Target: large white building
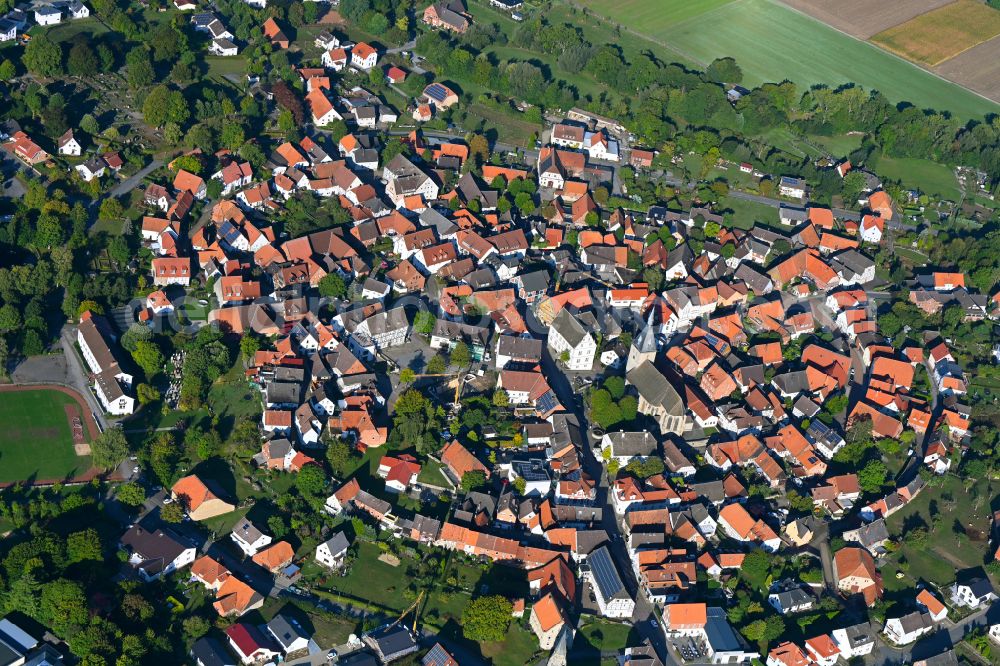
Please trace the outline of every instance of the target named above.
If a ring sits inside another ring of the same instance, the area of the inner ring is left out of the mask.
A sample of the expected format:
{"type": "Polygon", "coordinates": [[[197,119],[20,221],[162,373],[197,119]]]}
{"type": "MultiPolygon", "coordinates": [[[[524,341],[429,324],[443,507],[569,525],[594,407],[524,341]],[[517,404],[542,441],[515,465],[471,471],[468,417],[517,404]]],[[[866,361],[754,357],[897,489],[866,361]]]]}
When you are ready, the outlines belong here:
{"type": "Polygon", "coordinates": [[[592,369],[597,349],[597,343],[594,336],[564,307],[555,318],[550,327],[547,342],[549,349],[556,360],[561,360],[565,352],[565,363],[567,368],[574,371],[588,371],[592,369]]]}
{"type": "Polygon", "coordinates": [[[81,316],[81,322],[78,328],[78,345],[93,376],[94,381],[93,390],[107,412],[114,415],[126,415],[134,412],[135,400],[130,394],[133,380],[132,375],[122,370],[106,338],[110,336],[110,330],[104,319],[93,315],[88,311],[81,316]]]}

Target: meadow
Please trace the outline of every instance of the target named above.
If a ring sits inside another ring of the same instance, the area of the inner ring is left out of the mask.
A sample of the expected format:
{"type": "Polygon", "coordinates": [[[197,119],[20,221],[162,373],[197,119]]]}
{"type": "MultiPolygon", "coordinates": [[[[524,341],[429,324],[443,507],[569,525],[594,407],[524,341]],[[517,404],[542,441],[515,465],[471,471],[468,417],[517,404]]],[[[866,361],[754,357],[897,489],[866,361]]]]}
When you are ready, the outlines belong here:
{"type": "Polygon", "coordinates": [[[894,102],[908,101],[918,106],[946,110],[963,119],[1000,111],[998,105],[872,45],[855,39],[774,0],[737,0],[727,3],[714,0],[703,4],[679,0],[631,0],[623,4],[617,0],[578,0],[592,11],[703,66],[718,57],[734,57],[744,72],[743,85],[755,86],[765,82],[791,80],[802,86],[823,85],[838,86],[852,83],[879,90],[894,102]]]}

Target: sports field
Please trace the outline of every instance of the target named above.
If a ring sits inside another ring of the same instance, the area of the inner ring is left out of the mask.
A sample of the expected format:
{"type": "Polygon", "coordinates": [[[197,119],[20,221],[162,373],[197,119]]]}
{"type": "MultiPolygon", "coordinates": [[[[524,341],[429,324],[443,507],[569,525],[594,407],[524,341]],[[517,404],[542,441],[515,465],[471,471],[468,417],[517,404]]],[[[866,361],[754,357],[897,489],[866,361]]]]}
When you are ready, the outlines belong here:
{"type": "Polygon", "coordinates": [[[54,390],[40,389],[4,392],[0,394],[0,484],[30,479],[41,480],[59,480],[83,474],[91,468],[90,456],[77,456],[74,447],[73,436],[66,407],[80,416],[78,404],[73,397],[54,390]]]}
{"type": "Polygon", "coordinates": [[[880,49],[836,30],[813,18],[773,0],[743,0],[698,2],[677,0],[578,0],[596,13],[662,45],[665,50],[661,57],[669,58],[669,51],[679,53],[704,66],[716,58],[730,56],[735,58],[744,72],[744,84],[754,85],[788,79],[804,86],[819,84],[834,86],[853,83],[880,91],[893,101],[908,101],[918,106],[947,110],[961,118],[976,117],[1000,111],[1000,106],[880,49]]]}
{"type": "Polygon", "coordinates": [[[873,43],[908,59],[930,66],[934,66],[1000,34],[1000,12],[974,0],[959,0],[950,4],[926,13],[888,29],[872,37],[873,43]]]}

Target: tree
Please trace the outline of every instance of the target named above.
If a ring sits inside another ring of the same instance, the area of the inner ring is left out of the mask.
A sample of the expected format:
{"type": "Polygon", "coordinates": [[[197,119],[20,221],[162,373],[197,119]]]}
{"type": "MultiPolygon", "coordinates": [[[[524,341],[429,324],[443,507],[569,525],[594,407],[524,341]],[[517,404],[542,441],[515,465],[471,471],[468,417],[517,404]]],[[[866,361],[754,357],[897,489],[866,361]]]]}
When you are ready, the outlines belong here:
{"type": "Polygon", "coordinates": [[[162,507],[160,511],[160,517],[163,521],[176,524],[182,522],[184,518],[184,511],[180,504],[175,501],[162,507]]]}
{"type": "Polygon", "coordinates": [[[115,494],[118,500],[124,504],[135,507],[141,506],[145,502],[146,494],[145,490],[140,484],[133,482],[127,482],[118,486],[115,494]]]}
{"type": "Polygon", "coordinates": [[[164,85],[158,85],[151,90],[144,100],[142,109],[145,122],[149,125],[155,127],[162,127],[168,123],[174,123],[181,124],[187,121],[190,114],[187,103],[180,91],[172,90],[164,85]]]}
{"type": "Polygon", "coordinates": [[[708,79],[719,84],[725,83],[737,84],[742,81],[743,74],[741,69],[734,59],[730,57],[719,58],[710,63],[705,72],[708,79]]]}
{"type": "Polygon", "coordinates": [[[143,371],[147,378],[151,378],[158,374],[162,368],[165,360],[157,345],[149,341],[137,341],[135,350],[132,353],[132,358],[143,371]]]}
{"type": "Polygon", "coordinates": [[[94,561],[103,561],[103,556],[100,538],[96,530],[91,527],[82,531],[72,533],[67,536],[67,557],[68,563],[75,563],[89,560],[94,561]]]}
{"type": "Polygon", "coordinates": [[[120,220],[124,215],[124,208],[121,202],[117,199],[113,197],[108,197],[101,202],[98,214],[98,218],[103,221],[120,220]]]}
{"type": "Polygon", "coordinates": [[[327,461],[335,475],[344,476],[353,468],[357,458],[354,454],[349,443],[339,438],[328,443],[326,454],[327,461]]]}
{"type": "Polygon", "coordinates": [[[506,637],[513,607],[511,602],[503,596],[497,595],[475,598],[467,605],[462,615],[461,621],[464,637],[470,640],[477,641],[502,642],[506,637]]]}
{"type": "Polygon", "coordinates": [[[507,408],[509,405],[509,397],[506,391],[502,388],[494,391],[492,398],[493,405],[499,408],[507,408]]]}
{"type": "Polygon", "coordinates": [[[128,455],[128,444],[122,429],[115,427],[110,427],[98,436],[91,444],[92,461],[95,466],[105,471],[113,469],[128,455]]]}
{"type": "Polygon", "coordinates": [[[860,487],[863,492],[871,494],[878,493],[885,484],[888,472],[886,465],[880,460],[870,460],[858,474],[858,478],[860,487]]]}
{"type": "Polygon", "coordinates": [[[151,84],[155,81],[155,73],[148,50],[142,46],[137,46],[130,50],[126,57],[127,75],[128,85],[133,88],[139,88],[147,86],[151,84]]]}
{"type": "Polygon", "coordinates": [[[0,307],[0,332],[9,332],[20,328],[22,324],[22,318],[19,309],[9,303],[0,307]]]}
{"type": "Polygon", "coordinates": [[[443,374],[447,369],[447,364],[445,358],[440,354],[436,354],[428,363],[425,371],[429,374],[443,374]]]}
{"type": "Polygon", "coordinates": [[[757,589],[763,592],[767,591],[766,581],[770,574],[772,566],[772,556],[761,550],[754,550],[749,553],[745,557],[739,571],[740,578],[746,581],[752,588],[757,589]]]}
{"type": "Polygon", "coordinates": [[[92,114],[88,113],[81,118],[79,125],[81,130],[92,136],[96,136],[100,131],[100,127],[95,117],[92,114]]]}
{"type": "Polygon", "coordinates": [[[412,368],[403,368],[400,373],[400,382],[404,384],[411,384],[415,379],[416,374],[412,368]]]}
{"type": "Polygon", "coordinates": [[[413,329],[418,333],[426,335],[430,335],[433,331],[436,321],[434,314],[426,310],[421,310],[414,315],[413,325],[413,329]]]}
{"type": "Polygon", "coordinates": [[[485,473],[481,470],[473,470],[463,474],[461,481],[461,487],[463,491],[467,493],[485,486],[487,479],[485,473]]]}
{"type": "Polygon", "coordinates": [[[851,206],[855,205],[858,200],[867,187],[867,182],[864,174],[860,171],[851,170],[843,178],[841,191],[845,204],[851,206]]]}
{"type": "Polygon", "coordinates": [[[456,343],[455,347],[451,350],[450,357],[451,362],[461,368],[467,367],[471,362],[471,356],[469,348],[465,342],[460,340],[456,343]]]}
{"type": "Polygon", "coordinates": [[[16,74],[16,68],[13,62],[8,59],[4,59],[0,64],[0,81],[6,82],[12,80],[16,74]]]}
{"type": "Polygon", "coordinates": [[[295,482],[297,488],[304,496],[315,497],[323,493],[326,486],[326,476],[323,471],[318,465],[312,464],[307,464],[297,472],[295,482]]]}
{"type": "Polygon", "coordinates": [[[67,71],[71,76],[80,77],[87,77],[95,75],[98,72],[100,63],[96,54],[86,41],[77,42],[70,50],[67,61],[67,71]]]}
{"type": "Polygon", "coordinates": [[[87,624],[89,617],[86,598],[83,588],[78,582],[65,579],[59,579],[45,584],[42,589],[39,607],[43,621],[53,629],[58,635],[66,635],[72,633],[74,628],[81,627],[87,624]]]}
{"type": "Polygon", "coordinates": [[[321,296],[341,299],[347,294],[347,286],[343,278],[339,275],[335,273],[330,273],[322,278],[319,283],[319,291],[321,296]]]}
{"type": "Polygon", "coordinates": [[[25,48],[21,61],[30,73],[43,77],[56,77],[62,73],[63,65],[62,61],[63,57],[61,46],[51,40],[45,31],[33,37],[25,48]]]}

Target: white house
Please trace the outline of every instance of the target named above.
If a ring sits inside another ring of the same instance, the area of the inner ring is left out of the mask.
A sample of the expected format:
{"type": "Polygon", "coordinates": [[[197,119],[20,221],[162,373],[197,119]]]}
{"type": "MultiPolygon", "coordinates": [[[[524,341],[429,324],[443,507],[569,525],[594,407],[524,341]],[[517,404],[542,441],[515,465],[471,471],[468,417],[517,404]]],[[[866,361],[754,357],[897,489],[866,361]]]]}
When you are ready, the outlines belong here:
{"type": "Polygon", "coordinates": [[[833,630],[832,635],[833,639],[840,651],[841,657],[845,660],[850,660],[857,657],[863,657],[872,653],[875,644],[876,632],[869,622],[865,622],[833,630]]]}
{"type": "Polygon", "coordinates": [[[213,40],[209,47],[209,52],[218,56],[230,57],[238,55],[239,50],[237,45],[230,39],[224,38],[218,38],[213,40]]]}
{"type": "Polygon", "coordinates": [[[298,621],[291,617],[279,613],[270,620],[266,625],[267,630],[281,648],[282,652],[286,655],[305,650],[309,647],[310,639],[298,621]]]}
{"type": "Polygon", "coordinates": [[[567,368],[574,371],[587,371],[592,368],[597,350],[597,344],[594,337],[572,314],[567,308],[563,308],[552,322],[547,340],[547,346],[555,359],[564,360],[567,368]]]}
{"type": "Polygon", "coordinates": [[[961,583],[957,582],[950,588],[952,600],[956,605],[967,607],[971,609],[977,609],[994,601],[998,598],[989,580],[980,576],[961,583]]]}
{"type": "Polygon", "coordinates": [[[343,565],[344,559],[350,545],[344,533],[340,531],[326,541],[318,545],[316,549],[315,558],[318,563],[332,569],[338,569],[343,565]]]}
{"type": "Polygon", "coordinates": [[[0,43],[14,40],[17,36],[18,28],[14,22],[7,19],[0,19],[0,43]]]}
{"type": "Polygon", "coordinates": [[[336,46],[330,48],[324,52],[321,58],[324,67],[340,72],[346,67],[348,58],[346,50],[336,46]]]}
{"type": "Polygon", "coordinates": [[[71,19],[76,20],[90,17],[90,11],[87,6],[77,0],[74,0],[67,5],[67,11],[71,19]]]}
{"type": "Polygon", "coordinates": [[[82,148],[78,141],[74,137],[72,129],[69,129],[58,141],[58,152],[60,155],[73,156],[80,156],[82,152],[82,148]]]}
{"type": "Polygon", "coordinates": [[[864,215],[859,226],[859,234],[863,242],[878,243],[882,240],[884,225],[884,221],[880,216],[868,215],[864,215]]]}
{"type": "Polygon", "coordinates": [[[75,166],[75,170],[79,173],[81,177],[85,182],[89,182],[104,175],[106,165],[102,159],[95,157],[81,164],[75,166]]]}
{"type": "Polygon", "coordinates": [[[921,636],[931,632],[935,627],[935,623],[928,612],[915,611],[906,615],[886,619],[885,626],[883,631],[888,640],[897,645],[902,645],[914,642],[921,636]]]}
{"type": "Polygon", "coordinates": [[[376,66],[378,57],[377,49],[364,42],[359,42],[351,49],[351,65],[366,72],[376,66]]]}
{"type": "Polygon", "coordinates": [[[121,544],[129,552],[129,564],[137,570],[141,577],[148,582],[159,578],[191,564],[196,556],[196,548],[172,532],[163,528],[150,532],[137,525],[133,525],[121,538],[121,544]]]}
{"type": "Polygon", "coordinates": [[[267,546],[272,543],[272,537],[262,532],[249,520],[244,518],[234,526],[230,536],[231,538],[247,556],[251,557],[267,546]]]}
{"type": "Polygon", "coordinates": [[[41,26],[48,26],[60,23],[62,19],[62,14],[59,9],[50,5],[47,5],[37,8],[34,12],[36,23],[41,26]]]}
{"type": "Polygon", "coordinates": [[[804,612],[812,609],[815,605],[816,601],[814,596],[801,587],[797,586],[792,586],[782,590],[777,589],[768,595],[768,601],[780,614],[785,615],[804,612]]]}
{"type": "Polygon", "coordinates": [[[133,413],[136,400],[125,391],[130,391],[133,377],[122,370],[116,357],[108,342],[110,335],[110,327],[103,318],[94,316],[88,311],[83,314],[78,328],[77,340],[80,350],[94,377],[93,389],[104,407],[110,413],[116,415],[124,415],[133,413]]]}
{"type": "Polygon", "coordinates": [[[786,176],[781,176],[779,183],[779,193],[783,196],[800,200],[805,198],[807,189],[807,184],[805,180],[786,176]]]}
{"type": "Polygon", "coordinates": [[[608,137],[608,135],[602,130],[595,132],[586,132],[584,140],[584,147],[591,159],[605,160],[609,161],[618,162],[620,158],[619,145],[617,141],[608,137]]]}

